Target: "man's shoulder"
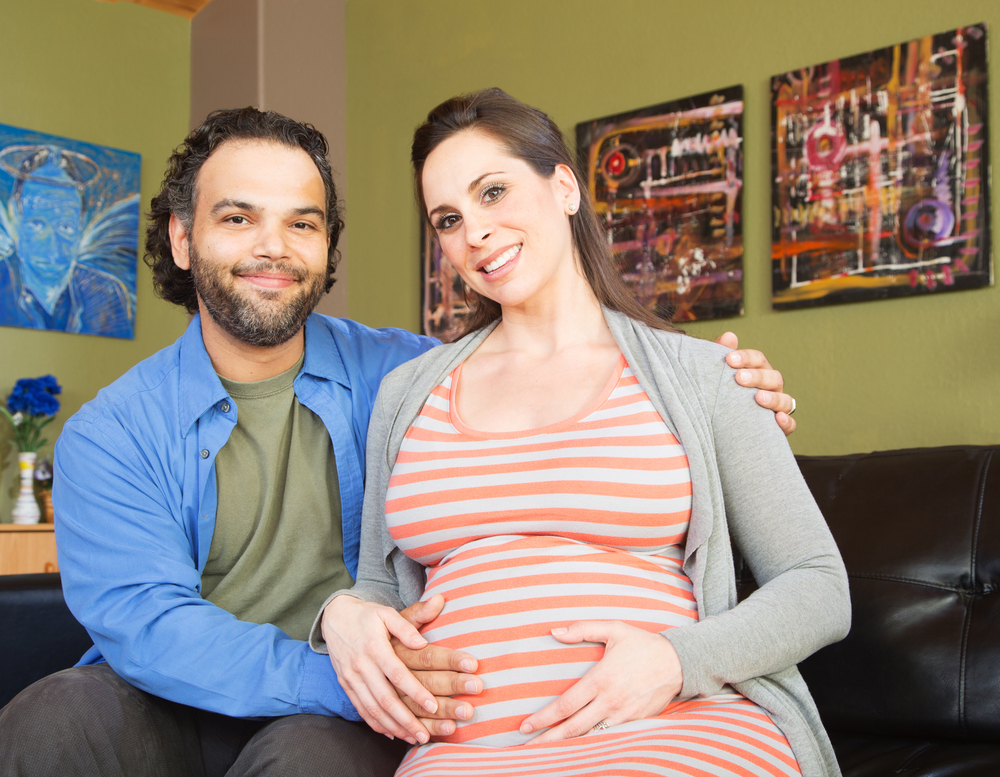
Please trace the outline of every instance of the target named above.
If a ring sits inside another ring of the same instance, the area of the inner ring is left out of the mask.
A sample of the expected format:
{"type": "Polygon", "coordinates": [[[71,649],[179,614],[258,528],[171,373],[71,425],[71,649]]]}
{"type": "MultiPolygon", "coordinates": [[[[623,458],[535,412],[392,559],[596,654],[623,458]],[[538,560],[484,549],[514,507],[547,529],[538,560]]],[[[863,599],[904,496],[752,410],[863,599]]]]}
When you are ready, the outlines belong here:
{"type": "Polygon", "coordinates": [[[356,347],[366,347],[376,344],[413,351],[415,355],[439,344],[438,340],[394,327],[374,328],[350,319],[333,317],[315,312],[311,317],[332,334],[339,341],[352,344],[356,347]]]}
{"type": "Polygon", "coordinates": [[[349,319],[335,318],[320,314],[313,314],[311,318],[314,324],[320,327],[331,336],[349,375],[374,379],[376,388],[381,378],[396,367],[440,345],[438,340],[397,328],[373,328],[349,319]]]}
{"type": "Polygon", "coordinates": [[[132,408],[140,414],[161,412],[169,405],[176,404],[182,338],[136,364],[112,383],[100,390],[95,398],[84,404],[77,413],[67,421],[66,426],[85,425],[106,421],[113,417],[133,414],[132,408]]]}

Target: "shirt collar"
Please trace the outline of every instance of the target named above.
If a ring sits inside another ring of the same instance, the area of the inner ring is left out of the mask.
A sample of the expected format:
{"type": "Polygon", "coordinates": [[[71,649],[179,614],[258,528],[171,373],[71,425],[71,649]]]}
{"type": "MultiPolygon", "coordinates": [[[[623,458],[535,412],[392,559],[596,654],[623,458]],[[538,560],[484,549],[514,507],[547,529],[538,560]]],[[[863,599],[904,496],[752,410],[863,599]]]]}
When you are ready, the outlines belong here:
{"type": "MultiPolygon", "coordinates": [[[[181,339],[179,355],[180,369],[180,389],[179,418],[182,435],[186,436],[196,421],[218,402],[229,397],[214,369],[204,344],[200,324],[200,314],[195,314],[181,339]]],[[[324,325],[320,316],[312,313],[307,320],[305,327],[305,356],[302,373],[350,387],[345,365],[331,329],[324,325]]]]}
{"type": "Polygon", "coordinates": [[[351,386],[340,350],[335,340],[331,327],[324,325],[324,319],[316,314],[311,314],[307,320],[305,327],[305,357],[302,372],[321,379],[334,381],[346,387],[351,386]]]}
{"type": "Polygon", "coordinates": [[[228,396],[215,371],[203,342],[200,321],[200,314],[195,314],[180,341],[179,356],[180,375],[179,380],[179,419],[181,434],[186,437],[196,421],[214,405],[228,396]]]}

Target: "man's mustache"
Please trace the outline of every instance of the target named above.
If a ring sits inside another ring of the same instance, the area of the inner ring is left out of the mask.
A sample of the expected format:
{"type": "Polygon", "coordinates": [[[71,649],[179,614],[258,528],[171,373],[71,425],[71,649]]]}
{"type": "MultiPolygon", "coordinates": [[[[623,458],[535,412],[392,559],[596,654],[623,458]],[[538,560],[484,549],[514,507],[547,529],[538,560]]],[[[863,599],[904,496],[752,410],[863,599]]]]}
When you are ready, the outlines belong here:
{"type": "Polygon", "coordinates": [[[234,265],[230,272],[235,276],[248,275],[253,275],[261,273],[280,273],[291,277],[298,281],[302,281],[308,276],[304,269],[281,261],[275,262],[256,260],[245,260],[234,265]]]}

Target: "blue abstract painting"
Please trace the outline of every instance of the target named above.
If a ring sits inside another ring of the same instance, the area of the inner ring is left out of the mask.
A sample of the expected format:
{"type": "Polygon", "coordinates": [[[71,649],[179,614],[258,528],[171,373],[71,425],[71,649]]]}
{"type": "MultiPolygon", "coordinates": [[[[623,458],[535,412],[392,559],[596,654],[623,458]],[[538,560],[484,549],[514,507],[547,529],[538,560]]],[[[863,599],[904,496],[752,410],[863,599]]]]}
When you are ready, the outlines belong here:
{"type": "Polygon", "coordinates": [[[132,339],[134,332],[139,219],[140,154],[0,124],[0,325],[132,339]]]}

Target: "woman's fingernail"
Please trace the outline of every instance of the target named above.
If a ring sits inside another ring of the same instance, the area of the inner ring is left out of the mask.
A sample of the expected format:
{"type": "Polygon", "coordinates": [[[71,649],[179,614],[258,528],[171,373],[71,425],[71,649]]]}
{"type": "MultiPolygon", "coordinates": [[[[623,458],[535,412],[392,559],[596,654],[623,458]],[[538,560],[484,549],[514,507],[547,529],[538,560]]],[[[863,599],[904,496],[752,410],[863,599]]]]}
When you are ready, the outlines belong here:
{"type": "Polygon", "coordinates": [[[751,375],[749,371],[745,370],[741,370],[738,374],[739,382],[744,383],[749,383],[751,380],[751,375]]]}
{"type": "Polygon", "coordinates": [[[417,736],[418,741],[422,744],[425,744],[429,739],[428,735],[424,732],[419,732],[417,736]]]}
{"type": "Polygon", "coordinates": [[[471,673],[475,671],[476,667],[475,662],[470,659],[463,659],[460,664],[461,668],[464,672],[471,673]]]}
{"type": "Polygon", "coordinates": [[[426,700],[423,705],[429,712],[434,713],[437,711],[437,705],[436,701],[432,700],[426,700]]]}
{"type": "Polygon", "coordinates": [[[525,723],[520,727],[520,732],[523,734],[530,734],[533,729],[529,724],[525,723]]]}
{"type": "Polygon", "coordinates": [[[551,630],[551,634],[555,636],[566,634],[569,629],[561,627],[559,628],[555,628],[551,630]]]}
{"type": "Polygon", "coordinates": [[[735,368],[741,367],[742,362],[742,358],[740,354],[736,352],[732,352],[729,356],[729,361],[731,365],[735,368]]]}
{"type": "Polygon", "coordinates": [[[466,692],[472,694],[479,694],[479,689],[478,684],[474,681],[471,680],[466,682],[465,687],[466,692]]]}
{"type": "Polygon", "coordinates": [[[771,393],[764,390],[758,391],[757,399],[764,403],[769,403],[771,400],[771,393]]]}
{"type": "Polygon", "coordinates": [[[472,714],[472,709],[470,705],[466,704],[460,704],[456,709],[456,715],[460,718],[458,719],[466,720],[470,718],[472,714]]]}

